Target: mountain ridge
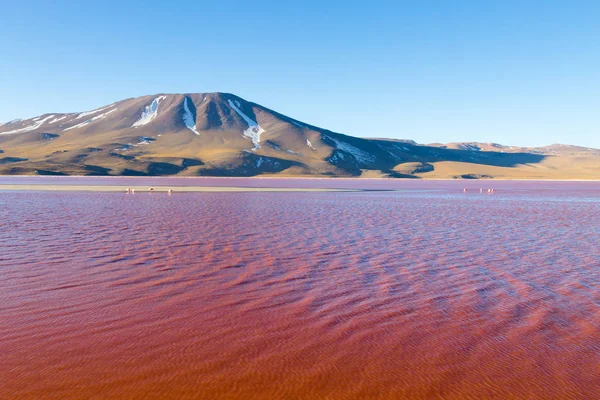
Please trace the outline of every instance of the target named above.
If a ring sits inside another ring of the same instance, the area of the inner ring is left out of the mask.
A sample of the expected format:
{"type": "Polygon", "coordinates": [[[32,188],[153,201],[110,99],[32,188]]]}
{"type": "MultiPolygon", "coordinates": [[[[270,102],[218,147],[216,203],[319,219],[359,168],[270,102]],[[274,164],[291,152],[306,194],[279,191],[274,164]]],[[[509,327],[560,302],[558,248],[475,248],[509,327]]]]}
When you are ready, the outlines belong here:
{"type": "Polygon", "coordinates": [[[230,93],[215,92],[210,93],[160,93],[125,99],[89,111],[65,113],[46,113],[36,117],[0,124],[0,174],[133,175],[230,176],[254,176],[258,175],[356,177],[433,178],[475,178],[600,179],[600,149],[558,144],[534,148],[504,145],[493,143],[466,142],[419,144],[412,140],[357,137],[331,131],[288,116],[230,93]]]}

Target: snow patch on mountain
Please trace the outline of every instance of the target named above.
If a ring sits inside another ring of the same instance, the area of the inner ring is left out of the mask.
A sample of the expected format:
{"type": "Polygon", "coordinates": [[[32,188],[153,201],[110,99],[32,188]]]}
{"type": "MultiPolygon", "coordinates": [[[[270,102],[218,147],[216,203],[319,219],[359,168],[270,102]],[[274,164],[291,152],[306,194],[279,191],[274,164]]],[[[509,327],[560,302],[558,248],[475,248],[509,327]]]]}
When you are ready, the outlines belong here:
{"type": "Polygon", "coordinates": [[[48,120],[54,118],[54,115],[50,115],[40,120],[41,117],[36,118],[37,121],[32,125],[22,128],[10,131],[4,132],[0,132],[0,134],[9,134],[22,133],[36,130],[48,120]]]}
{"type": "Polygon", "coordinates": [[[467,143],[460,145],[459,147],[465,150],[474,151],[480,151],[480,148],[477,146],[476,146],[469,144],[465,144],[467,143]]]}
{"type": "Polygon", "coordinates": [[[385,147],[379,143],[376,143],[376,144],[379,148],[387,153],[393,158],[397,160],[401,160],[403,159],[402,156],[399,155],[391,151],[390,151],[385,147]]]}
{"type": "Polygon", "coordinates": [[[340,161],[346,160],[345,159],[344,153],[338,152],[334,152],[334,154],[330,157],[327,159],[330,161],[334,163],[334,164],[340,161]]]}
{"type": "Polygon", "coordinates": [[[194,117],[188,105],[189,98],[187,97],[186,97],[183,104],[184,110],[183,120],[186,127],[196,134],[196,135],[200,135],[200,133],[196,130],[195,121],[194,117]]]}
{"type": "Polygon", "coordinates": [[[22,119],[15,119],[4,123],[0,123],[0,126],[2,126],[14,124],[22,121],[22,119]]]}
{"type": "Polygon", "coordinates": [[[312,144],[308,138],[306,141],[306,143],[311,149],[316,150],[315,148],[312,144]]]}
{"type": "Polygon", "coordinates": [[[80,119],[86,116],[96,114],[102,111],[109,109],[115,105],[113,104],[112,103],[111,105],[101,108],[94,110],[81,113],[76,117],[74,118],[75,120],[80,119]]]}
{"type": "Polygon", "coordinates": [[[49,140],[47,141],[53,140],[60,136],[61,135],[49,133],[45,133],[42,135],[42,139],[45,140],[49,140]]]}
{"type": "MultiPolygon", "coordinates": [[[[260,148],[260,135],[265,132],[258,124],[258,123],[250,118],[245,114],[228,98],[228,102],[231,108],[243,118],[248,124],[249,128],[243,132],[243,136],[247,137],[251,139],[254,145],[253,151],[260,148]]],[[[235,100],[237,104],[240,105],[239,101],[235,100]]]]}
{"type": "Polygon", "coordinates": [[[159,103],[167,97],[163,95],[158,97],[154,99],[150,105],[146,106],[140,117],[131,127],[137,127],[145,125],[149,123],[157,116],[159,103]]]}
{"type": "MultiPolygon", "coordinates": [[[[264,165],[266,169],[273,168],[281,168],[281,163],[270,158],[257,155],[253,159],[249,161],[246,165],[256,168],[260,168],[264,165]]],[[[255,155],[254,150],[243,150],[247,153],[255,155]]]]}
{"type": "Polygon", "coordinates": [[[326,137],[335,143],[337,149],[341,150],[354,156],[359,162],[366,163],[371,163],[376,160],[375,156],[348,143],[343,142],[330,137],[326,137]]]}
{"type": "Polygon", "coordinates": [[[150,144],[156,140],[155,138],[141,136],[139,139],[140,139],[140,143],[139,141],[138,143],[134,145],[136,146],[150,144]]]}
{"type": "Polygon", "coordinates": [[[406,147],[396,143],[392,143],[392,146],[401,151],[405,151],[409,152],[410,150],[406,147]]]}
{"type": "Polygon", "coordinates": [[[132,149],[133,147],[133,145],[129,143],[130,144],[127,144],[123,145],[123,147],[119,149],[116,150],[118,151],[127,151],[132,149]]]}
{"type": "Polygon", "coordinates": [[[66,115],[58,118],[52,119],[54,120],[49,121],[49,124],[52,124],[60,121],[65,119],[67,117],[66,115]]]}
{"type": "Polygon", "coordinates": [[[150,137],[140,136],[139,138],[138,136],[139,142],[134,144],[130,143],[123,145],[123,147],[119,149],[116,150],[121,151],[127,151],[139,146],[146,145],[153,143],[157,139],[150,137]]]}
{"type": "Polygon", "coordinates": [[[109,114],[119,109],[115,108],[114,109],[91,118],[83,122],[65,129],[64,130],[64,131],[68,131],[68,130],[80,128],[90,124],[91,123],[103,118],[109,114]]]}

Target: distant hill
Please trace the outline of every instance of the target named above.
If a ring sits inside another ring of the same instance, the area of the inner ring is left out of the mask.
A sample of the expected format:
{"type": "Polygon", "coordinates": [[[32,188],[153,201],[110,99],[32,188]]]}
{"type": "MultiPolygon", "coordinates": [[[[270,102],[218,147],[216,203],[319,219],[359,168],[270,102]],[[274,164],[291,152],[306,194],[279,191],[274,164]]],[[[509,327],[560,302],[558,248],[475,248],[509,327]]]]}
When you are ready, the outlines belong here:
{"type": "Polygon", "coordinates": [[[559,144],[537,148],[514,147],[491,143],[457,143],[420,145],[410,140],[372,139],[354,137],[329,131],[289,117],[231,94],[223,93],[196,93],[192,94],[160,94],[123,100],[91,111],[71,113],[50,113],[26,120],[16,120],[0,125],[0,174],[134,175],[227,176],[254,176],[258,175],[362,177],[434,178],[600,179],[600,150],[559,144]]]}

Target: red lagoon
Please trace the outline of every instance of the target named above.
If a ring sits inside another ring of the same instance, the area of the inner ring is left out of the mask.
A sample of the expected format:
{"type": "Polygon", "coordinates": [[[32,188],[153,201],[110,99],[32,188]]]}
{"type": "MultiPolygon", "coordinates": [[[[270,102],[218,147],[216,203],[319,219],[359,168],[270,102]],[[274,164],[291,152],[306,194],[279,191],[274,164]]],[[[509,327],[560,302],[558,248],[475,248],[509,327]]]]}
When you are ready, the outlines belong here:
{"type": "MultiPolygon", "coordinates": [[[[598,183],[505,182],[424,182],[317,180],[310,186],[402,189],[398,191],[283,193],[108,193],[0,192],[0,398],[311,398],[600,398],[600,187],[598,183]],[[478,193],[494,186],[494,195],[478,193]]],[[[275,180],[291,188],[311,183],[307,180],[275,180]]],[[[240,180],[234,185],[256,185],[255,180],[240,180]]]]}

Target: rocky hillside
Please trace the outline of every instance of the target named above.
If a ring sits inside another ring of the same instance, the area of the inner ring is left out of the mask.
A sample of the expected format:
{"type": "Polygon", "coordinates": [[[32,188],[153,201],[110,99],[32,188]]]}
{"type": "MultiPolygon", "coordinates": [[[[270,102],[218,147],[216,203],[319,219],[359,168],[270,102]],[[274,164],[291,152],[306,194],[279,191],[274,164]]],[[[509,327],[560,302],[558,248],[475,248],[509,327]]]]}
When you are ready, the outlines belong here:
{"type": "Polygon", "coordinates": [[[433,178],[567,178],[600,179],[600,150],[563,145],[556,145],[540,148],[525,148],[479,143],[459,143],[420,145],[413,141],[359,138],[329,131],[289,117],[231,94],[223,93],[198,93],[194,94],[160,94],[124,100],[90,111],[71,113],[50,113],[26,120],[16,120],[0,125],[0,174],[136,175],[237,176],[273,175],[290,176],[339,176],[433,178]]]}

